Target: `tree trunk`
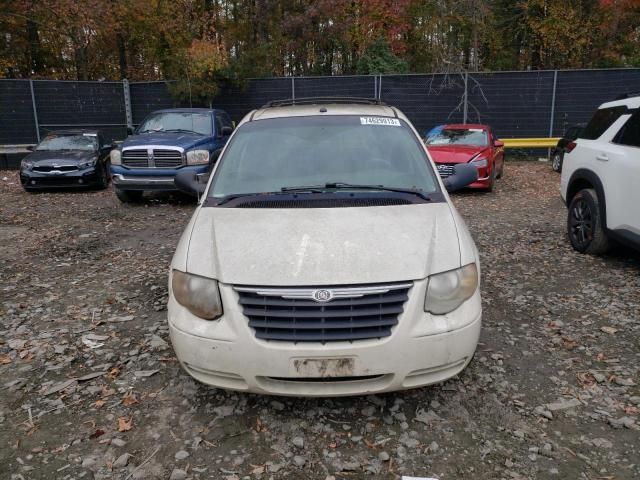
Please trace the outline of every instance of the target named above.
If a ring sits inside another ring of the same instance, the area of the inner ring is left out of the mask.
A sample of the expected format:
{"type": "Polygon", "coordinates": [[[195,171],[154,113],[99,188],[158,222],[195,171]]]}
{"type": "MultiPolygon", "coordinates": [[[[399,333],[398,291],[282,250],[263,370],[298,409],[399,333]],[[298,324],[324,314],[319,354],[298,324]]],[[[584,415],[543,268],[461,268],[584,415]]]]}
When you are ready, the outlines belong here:
{"type": "Polygon", "coordinates": [[[121,79],[128,78],[128,70],[126,50],[126,46],[125,42],[124,37],[120,31],[116,35],[117,48],[118,52],[119,63],[120,75],[121,79]]]}

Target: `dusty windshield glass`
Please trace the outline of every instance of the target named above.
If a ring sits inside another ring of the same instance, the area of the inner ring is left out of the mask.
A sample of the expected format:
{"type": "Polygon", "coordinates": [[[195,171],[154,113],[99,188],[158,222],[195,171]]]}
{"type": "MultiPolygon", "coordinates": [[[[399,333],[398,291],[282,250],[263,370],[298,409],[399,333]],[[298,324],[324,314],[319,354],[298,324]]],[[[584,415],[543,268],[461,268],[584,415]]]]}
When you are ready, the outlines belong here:
{"type": "Polygon", "coordinates": [[[212,135],[212,128],[211,115],[202,113],[202,114],[183,112],[168,112],[155,114],[147,118],[139,128],[138,133],[161,132],[172,132],[192,132],[203,135],[212,135]]]}
{"type": "Polygon", "coordinates": [[[442,129],[436,133],[429,135],[426,141],[427,145],[446,145],[450,144],[463,145],[484,146],[488,144],[487,134],[484,130],[478,129],[442,129]]]}
{"type": "Polygon", "coordinates": [[[316,116],[261,120],[247,123],[238,129],[226,151],[216,172],[209,195],[218,198],[236,194],[278,192],[290,187],[344,183],[362,185],[377,185],[394,188],[413,189],[429,193],[438,191],[438,185],[423,148],[409,127],[401,120],[382,117],[348,116],[316,116]]]}
{"type": "Polygon", "coordinates": [[[96,149],[96,140],[95,136],[77,135],[66,135],[62,136],[51,136],[44,139],[36,148],[36,150],[41,151],[74,150],[91,151],[96,149]]]}

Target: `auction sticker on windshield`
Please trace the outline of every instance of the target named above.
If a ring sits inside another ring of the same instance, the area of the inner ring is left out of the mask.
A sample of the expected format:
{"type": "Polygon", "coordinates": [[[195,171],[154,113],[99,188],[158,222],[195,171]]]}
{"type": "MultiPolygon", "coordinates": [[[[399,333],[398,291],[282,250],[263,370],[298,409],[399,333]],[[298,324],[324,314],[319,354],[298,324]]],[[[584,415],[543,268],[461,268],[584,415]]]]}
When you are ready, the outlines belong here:
{"type": "Polygon", "coordinates": [[[371,125],[392,126],[401,126],[400,121],[394,118],[378,117],[360,117],[361,125],[371,125]]]}

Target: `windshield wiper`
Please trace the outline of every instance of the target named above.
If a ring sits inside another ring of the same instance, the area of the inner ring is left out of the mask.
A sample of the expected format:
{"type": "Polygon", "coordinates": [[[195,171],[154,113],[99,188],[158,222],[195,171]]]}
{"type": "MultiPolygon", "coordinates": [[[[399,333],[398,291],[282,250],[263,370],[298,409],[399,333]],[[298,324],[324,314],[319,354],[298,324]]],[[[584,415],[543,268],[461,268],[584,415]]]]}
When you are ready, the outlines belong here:
{"type": "Polygon", "coordinates": [[[283,195],[287,193],[323,193],[324,190],[312,188],[302,188],[298,190],[295,187],[291,190],[283,190],[279,192],[275,191],[269,192],[262,192],[246,193],[232,194],[222,197],[210,197],[217,201],[217,205],[221,205],[229,202],[238,198],[258,196],[283,195]]]}
{"type": "Polygon", "coordinates": [[[165,129],[164,132],[172,132],[185,133],[202,135],[204,134],[195,131],[184,129],[165,129]]]}
{"type": "Polygon", "coordinates": [[[281,187],[282,192],[308,191],[319,192],[325,191],[328,189],[339,190],[343,189],[364,190],[374,190],[413,194],[427,201],[431,200],[429,196],[421,190],[415,189],[396,187],[388,187],[381,185],[353,184],[342,182],[330,182],[323,185],[295,186],[297,187],[281,187]]]}

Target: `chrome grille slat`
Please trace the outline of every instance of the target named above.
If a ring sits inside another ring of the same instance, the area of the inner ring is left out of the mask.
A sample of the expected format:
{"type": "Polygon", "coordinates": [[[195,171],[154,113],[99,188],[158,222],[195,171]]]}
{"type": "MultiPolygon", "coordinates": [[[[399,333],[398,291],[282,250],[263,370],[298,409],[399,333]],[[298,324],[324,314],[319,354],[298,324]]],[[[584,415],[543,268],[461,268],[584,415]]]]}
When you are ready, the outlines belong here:
{"type": "Polygon", "coordinates": [[[441,178],[446,178],[454,174],[454,165],[456,164],[437,164],[438,173],[439,173],[441,178]]]}
{"type": "Polygon", "coordinates": [[[381,285],[368,285],[348,287],[282,288],[234,286],[239,297],[239,302],[250,327],[254,330],[256,338],[272,341],[301,342],[320,342],[353,341],[369,339],[380,339],[391,335],[392,329],[398,322],[398,317],[402,314],[412,282],[381,285]],[[321,302],[313,300],[315,290],[330,290],[333,294],[331,301],[321,302]]]}
{"type": "Polygon", "coordinates": [[[176,168],[184,164],[182,152],[180,150],[157,148],[133,148],[122,151],[122,165],[135,168],[176,168]]]}

